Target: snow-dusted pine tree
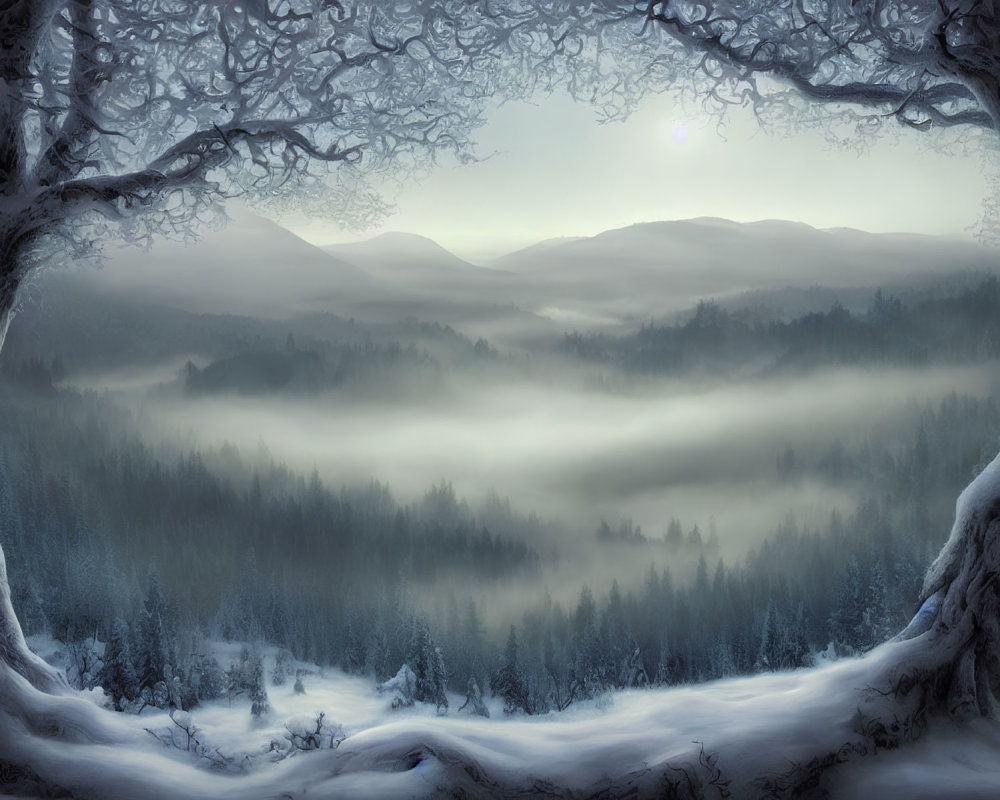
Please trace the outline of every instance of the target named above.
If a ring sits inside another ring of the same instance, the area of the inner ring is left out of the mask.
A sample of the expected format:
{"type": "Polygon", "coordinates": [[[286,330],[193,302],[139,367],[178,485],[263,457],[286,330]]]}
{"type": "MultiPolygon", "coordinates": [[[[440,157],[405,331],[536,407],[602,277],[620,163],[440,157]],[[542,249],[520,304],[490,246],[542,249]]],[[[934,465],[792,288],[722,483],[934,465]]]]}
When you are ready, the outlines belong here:
{"type": "Polygon", "coordinates": [[[262,654],[258,646],[250,650],[250,655],[247,665],[247,674],[249,682],[249,696],[251,703],[251,714],[254,719],[259,720],[270,712],[270,706],[265,684],[262,654]]]}
{"type": "Polygon", "coordinates": [[[519,649],[515,627],[512,624],[504,650],[500,666],[491,680],[491,690],[495,696],[500,697],[504,702],[504,711],[509,714],[519,712],[532,713],[532,705],[528,683],[522,671],[519,659],[519,649]]]}
{"type": "Polygon", "coordinates": [[[449,705],[447,694],[447,684],[448,676],[443,653],[441,647],[435,646],[432,654],[429,687],[429,695],[426,702],[434,704],[438,713],[443,714],[447,712],[449,705]]]}
{"type": "Polygon", "coordinates": [[[115,623],[104,651],[103,662],[98,675],[98,682],[110,697],[115,708],[122,709],[128,701],[134,700],[138,694],[139,684],[132,658],[129,642],[129,632],[123,620],[119,619],[115,623]]]}

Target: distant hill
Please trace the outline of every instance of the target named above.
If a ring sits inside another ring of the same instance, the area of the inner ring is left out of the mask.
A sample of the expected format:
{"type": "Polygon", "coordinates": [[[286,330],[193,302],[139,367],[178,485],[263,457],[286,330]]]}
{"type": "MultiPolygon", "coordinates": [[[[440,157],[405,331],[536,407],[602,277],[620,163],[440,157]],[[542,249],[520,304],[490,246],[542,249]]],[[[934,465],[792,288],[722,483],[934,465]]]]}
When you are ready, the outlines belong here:
{"type": "Polygon", "coordinates": [[[460,258],[429,238],[411,233],[388,232],[362,242],[331,245],[322,248],[324,252],[357,265],[368,274],[388,283],[402,284],[410,288],[430,288],[442,283],[452,286],[456,284],[483,285],[504,282],[510,275],[501,271],[477,266],[460,258]]]}
{"type": "Polygon", "coordinates": [[[163,240],[146,250],[122,246],[111,251],[103,270],[75,269],[52,271],[39,278],[42,288],[56,284],[74,291],[90,291],[202,313],[225,313],[280,318],[303,312],[331,310],[348,301],[368,298],[386,291],[379,281],[350,263],[313,246],[281,226],[264,218],[243,214],[222,230],[208,232],[193,245],[163,240]]]}
{"type": "Polygon", "coordinates": [[[711,218],[638,224],[589,237],[546,240],[497,260],[488,269],[465,261],[424,236],[392,232],[359,243],[315,247],[274,222],[244,213],[221,231],[209,232],[195,245],[161,241],[148,250],[123,247],[111,252],[106,268],[54,270],[38,278],[39,292],[27,292],[29,302],[53,300],[57,291],[88,306],[83,297],[98,297],[129,307],[168,307],[188,312],[243,315],[260,319],[288,320],[319,312],[386,325],[411,318],[450,325],[474,340],[481,336],[502,346],[530,347],[573,330],[625,334],[651,319],[665,321],[709,298],[732,310],[744,310],[743,318],[788,318],[838,303],[862,312],[878,286],[904,299],[949,285],[968,285],[969,277],[997,273],[998,253],[964,241],[908,234],[871,234],[849,229],[819,230],[800,223],[773,221],[741,223],[711,218]]]}
{"type": "Polygon", "coordinates": [[[494,261],[493,266],[516,273],[537,287],[547,287],[563,298],[597,304],[613,312],[647,314],[654,309],[671,312],[707,297],[724,298],[752,291],[797,287],[860,288],[907,284],[949,274],[995,272],[998,253],[970,242],[913,234],[874,234],[848,229],[820,230],[801,223],[772,220],[750,223],[740,223],[714,218],[699,218],[689,220],[638,224],[584,238],[523,249],[494,261]]]}
{"type": "Polygon", "coordinates": [[[537,257],[544,257],[552,248],[584,240],[588,238],[583,236],[567,236],[563,237],[555,237],[546,239],[495,259],[491,264],[496,267],[508,261],[513,264],[537,257]]]}

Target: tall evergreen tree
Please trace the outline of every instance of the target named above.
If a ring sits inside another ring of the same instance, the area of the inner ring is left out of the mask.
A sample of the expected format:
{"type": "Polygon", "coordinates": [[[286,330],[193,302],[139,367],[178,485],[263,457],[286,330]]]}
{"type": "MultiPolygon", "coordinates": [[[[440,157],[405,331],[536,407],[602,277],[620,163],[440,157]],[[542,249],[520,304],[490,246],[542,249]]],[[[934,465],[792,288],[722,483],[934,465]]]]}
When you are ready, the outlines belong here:
{"type": "Polygon", "coordinates": [[[518,654],[519,650],[515,626],[512,625],[503,652],[501,663],[491,682],[491,692],[503,700],[505,713],[510,714],[520,711],[531,714],[533,710],[527,682],[522,672],[518,654]]]}
{"type": "Polygon", "coordinates": [[[438,713],[442,714],[447,712],[449,705],[447,694],[447,688],[448,676],[443,653],[441,648],[436,646],[433,651],[431,665],[429,688],[429,696],[426,701],[435,705],[438,713]]]}
{"type": "Polygon", "coordinates": [[[110,697],[115,708],[121,710],[127,702],[136,699],[139,689],[139,682],[132,659],[128,630],[123,620],[117,619],[114,625],[104,651],[103,661],[97,676],[98,682],[110,697]]]}
{"type": "Polygon", "coordinates": [[[257,646],[251,649],[247,666],[247,675],[249,686],[249,696],[251,703],[251,715],[257,721],[270,712],[270,706],[265,684],[262,653],[257,646]]]}
{"type": "Polygon", "coordinates": [[[411,667],[416,679],[414,698],[419,702],[436,703],[434,682],[435,646],[431,636],[428,623],[425,617],[418,615],[413,618],[410,641],[407,653],[406,663],[411,667]]]}
{"type": "Polygon", "coordinates": [[[166,667],[169,662],[170,639],[169,605],[162,592],[156,573],[150,575],[148,589],[139,622],[135,656],[139,689],[154,692],[157,685],[165,680],[166,667]]]}

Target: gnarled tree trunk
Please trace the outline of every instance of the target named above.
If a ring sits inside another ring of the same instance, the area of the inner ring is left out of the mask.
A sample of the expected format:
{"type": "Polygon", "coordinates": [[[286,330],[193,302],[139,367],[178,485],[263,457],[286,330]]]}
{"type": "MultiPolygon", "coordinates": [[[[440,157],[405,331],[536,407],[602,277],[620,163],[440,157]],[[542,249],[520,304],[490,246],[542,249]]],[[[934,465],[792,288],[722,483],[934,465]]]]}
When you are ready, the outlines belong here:
{"type": "MultiPolygon", "coordinates": [[[[2,545],[0,540],[0,671],[11,670],[24,678],[38,691],[59,694],[68,689],[67,683],[60,673],[30,651],[26,644],[22,630],[12,605],[10,588],[2,545]]],[[[23,259],[24,242],[11,241],[17,238],[8,230],[0,243],[0,353],[16,309],[21,273],[24,267],[23,259]]],[[[7,699],[0,695],[0,706],[7,699]]],[[[8,686],[8,681],[0,681],[0,685],[8,686]]]]}
{"type": "Polygon", "coordinates": [[[7,254],[0,247],[0,353],[2,353],[4,342],[15,313],[19,283],[18,261],[16,255],[12,256],[7,254]]]}
{"type": "Polygon", "coordinates": [[[904,703],[933,713],[944,712],[960,720],[978,716],[998,717],[1000,689],[1000,456],[996,457],[958,497],[952,534],[925,577],[921,605],[910,625],[894,639],[891,664],[882,687],[904,703]]]}
{"type": "MultiPolygon", "coordinates": [[[[2,543],[0,541],[0,670],[12,670],[26,679],[37,690],[48,693],[59,693],[68,688],[62,675],[29,650],[11,602],[11,595],[2,543]]],[[[0,259],[0,353],[14,315],[18,282],[16,278],[16,259],[0,259]]],[[[0,705],[5,701],[0,695],[0,705]]]]}
{"type": "Polygon", "coordinates": [[[3,345],[12,320],[13,313],[8,309],[0,309],[0,351],[2,351],[3,345]]]}
{"type": "MultiPolygon", "coordinates": [[[[35,689],[48,693],[61,693],[69,687],[62,675],[29,650],[26,644],[22,630],[12,605],[10,589],[2,546],[0,544],[0,670],[10,669],[27,679],[35,689]]],[[[0,698],[1,705],[4,698],[0,698]]]]}

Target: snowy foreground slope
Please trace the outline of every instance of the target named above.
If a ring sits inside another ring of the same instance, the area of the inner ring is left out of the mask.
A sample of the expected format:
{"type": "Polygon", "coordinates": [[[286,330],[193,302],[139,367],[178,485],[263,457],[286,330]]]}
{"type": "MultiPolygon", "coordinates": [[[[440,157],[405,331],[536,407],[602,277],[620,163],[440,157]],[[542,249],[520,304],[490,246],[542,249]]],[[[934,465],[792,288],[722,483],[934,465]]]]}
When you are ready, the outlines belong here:
{"type": "MultiPolygon", "coordinates": [[[[134,716],[111,713],[64,687],[55,675],[27,653],[13,614],[4,617],[0,635],[0,786],[25,796],[92,798],[413,798],[432,797],[713,798],[718,797],[967,798],[1000,796],[1000,539],[1000,457],[992,462],[959,498],[952,536],[926,577],[922,609],[903,633],[865,657],[820,668],[661,691],[632,691],[615,695],[611,704],[585,705],[542,718],[435,716],[429,707],[393,712],[368,682],[336,674],[310,678],[303,696],[286,687],[272,688],[270,716],[252,726],[248,706],[209,705],[180,720],[199,726],[206,752],[226,757],[227,770],[212,769],[212,757],[188,752],[185,732],[165,714],[134,716]],[[287,733],[305,729],[320,710],[330,723],[324,749],[289,754],[287,733]]],[[[0,580],[0,600],[9,608],[7,580],[0,580]]]]}
{"type": "MultiPolygon", "coordinates": [[[[867,704],[864,688],[873,669],[892,652],[888,645],[867,658],[810,670],[659,691],[636,690],[615,695],[609,707],[584,706],[541,718],[472,718],[459,713],[437,718],[429,707],[393,712],[368,681],[335,672],[309,680],[306,695],[295,695],[290,687],[269,687],[272,712],[261,723],[251,723],[248,701],[214,703],[191,713],[200,740],[235,761],[236,770],[223,773],[185,748],[186,734],[164,714],[123,715],[94,710],[101,726],[86,735],[99,741],[76,741],[69,713],[59,736],[34,735],[4,707],[0,750],[7,761],[25,765],[59,796],[124,798],[477,797],[666,797],[672,784],[680,797],[777,797],[798,776],[795,766],[832,752],[843,762],[826,771],[821,784],[835,797],[996,797],[1000,791],[1000,726],[985,719],[961,726],[946,719],[934,720],[920,739],[886,751],[864,734],[856,709],[867,704]],[[287,743],[287,729],[314,719],[319,711],[346,736],[337,748],[300,752],[274,763],[271,742],[287,743]],[[172,735],[177,747],[167,746],[152,734],[165,739],[172,735]]],[[[58,703],[90,715],[90,700],[61,698],[58,703]]],[[[45,718],[44,695],[32,709],[45,718]]]]}

